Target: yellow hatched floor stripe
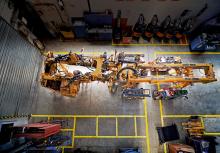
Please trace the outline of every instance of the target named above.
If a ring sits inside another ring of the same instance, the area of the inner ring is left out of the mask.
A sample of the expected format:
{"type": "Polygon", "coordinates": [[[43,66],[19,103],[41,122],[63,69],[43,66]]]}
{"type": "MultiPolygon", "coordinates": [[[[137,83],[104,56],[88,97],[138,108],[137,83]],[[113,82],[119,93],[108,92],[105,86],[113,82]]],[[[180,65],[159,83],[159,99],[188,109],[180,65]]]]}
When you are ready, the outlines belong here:
{"type": "Polygon", "coordinates": [[[147,149],[147,153],[150,153],[150,144],[149,129],[148,116],[147,105],[147,101],[145,97],[144,99],[144,107],[145,121],[145,127],[146,137],[147,149]]]}

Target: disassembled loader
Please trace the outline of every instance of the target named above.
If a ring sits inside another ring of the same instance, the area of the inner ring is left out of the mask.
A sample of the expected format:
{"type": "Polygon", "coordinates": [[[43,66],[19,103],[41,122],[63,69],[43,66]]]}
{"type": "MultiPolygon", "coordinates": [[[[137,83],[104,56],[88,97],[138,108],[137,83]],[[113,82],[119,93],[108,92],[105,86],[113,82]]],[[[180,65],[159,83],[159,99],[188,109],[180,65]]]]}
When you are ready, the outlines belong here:
{"type": "Polygon", "coordinates": [[[79,91],[81,83],[88,83],[94,81],[100,81],[104,83],[108,82],[108,85],[110,92],[115,92],[117,87],[121,87],[123,89],[134,91],[133,89],[137,87],[138,83],[148,83],[152,84],[161,83],[170,83],[170,87],[174,88],[181,89],[185,87],[194,83],[208,83],[216,81],[216,80],[212,64],[203,63],[197,64],[182,64],[181,57],[160,57],[155,60],[156,61],[148,62],[143,61],[144,54],[126,54],[123,52],[117,53],[116,50],[114,55],[107,56],[106,51],[103,55],[97,56],[86,56],[70,52],[69,54],[63,55],[55,55],[51,52],[49,52],[46,58],[45,63],[45,68],[41,78],[41,83],[43,86],[59,92],[65,96],[71,96],[75,97],[79,91]]]}

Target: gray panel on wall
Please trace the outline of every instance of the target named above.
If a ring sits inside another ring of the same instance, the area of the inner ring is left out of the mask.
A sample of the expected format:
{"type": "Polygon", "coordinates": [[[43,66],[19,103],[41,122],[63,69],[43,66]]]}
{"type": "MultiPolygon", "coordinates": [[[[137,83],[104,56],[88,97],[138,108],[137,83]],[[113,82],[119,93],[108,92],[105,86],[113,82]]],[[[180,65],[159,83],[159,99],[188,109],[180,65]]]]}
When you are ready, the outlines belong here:
{"type": "Polygon", "coordinates": [[[39,71],[41,67],[42,57],[39,51],[22,37],[1,18],[0,19],[0,116],[9,115],[19,115],[24,114],[26,115],[31,113],[31,107],[35,99],[37,93],[37,89],[38,79],[37,81],[39,71]]]}

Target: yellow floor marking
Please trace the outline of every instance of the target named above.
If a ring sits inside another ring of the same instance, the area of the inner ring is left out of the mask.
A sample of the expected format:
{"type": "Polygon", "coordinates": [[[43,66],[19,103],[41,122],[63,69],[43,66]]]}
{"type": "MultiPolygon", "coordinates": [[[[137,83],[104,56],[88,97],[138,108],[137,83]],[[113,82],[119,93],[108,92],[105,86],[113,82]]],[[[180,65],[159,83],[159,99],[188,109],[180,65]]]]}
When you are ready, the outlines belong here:
{"type": "Polygon", "coordinates": [[[116,124],[115,122],[116,126],[116,137],[118,137],[118,118],[116,116],[115,120],[116,124]]]}
{"type": "Polygon", "coordinates": [[[82,139],[86,138],[86,139],[90,138],[107,139],[141,139],[146,138],[147,140],[146,136],[136,136],[138,135],[132,136],[119,136],[118,133],[118,118],[145,118],[145,115],[57,115],[37,114],[33,114],[30,116],[35,117],[39,117],[56,118],[74,118],[74,120],[73,129],[62,129],[63,132],[70,131],[72,131],[72,146],[62,146],[62,152],[64,152],[65,148],[74,148],[74,145],[75,139],[82,139]],[[96,135],[94,136],[83,136],[75,135],[76,127],[76,119],[78,118],[96,118],[96,135]],[[98,128],[98,123],[97,119],[100,118],[115,118],[116,120],[116,135],[114,136],[99,136],[98,133],[97,126],[98,128]]]}
{"type": "MultiPolygon", "coordinates": [[[[163,112],[163,107],[162,100],[159,100],[160,111],[161,125],[164,126],[163,112]]],[[[165,142],[163,145],[164,149],[164,153],[167,153],[167,146],[165,142]]],[[[160,85],[158,82],[158,90],[160,90],[160,85]]]]}
{"type": "Polygon", "coordinates": [[[75,141],[75,137],[76,125],[76,117],[74,117],[73,129],[72,136],[72,148],[74,148],[75,141]]]}
{"type": "Polygon", "coordinates": [[[201,116],[200,120],[201,120],[202,127],[205,129],[204,120],[201,116]]]}
{"type": "MultiPolygon", "coordinates": [[[[159,100],[160,114],[161,121],[161,125],[164,126],[163,113],[163,107],[162,100],[159,100]]],[[[158,82],[157,85],[158,90],[160,90],[160,84],[158,82]]],[[[158,77],[158,72],[157,75],[158,77]]]]}
{"type": "Polygon", "coordinates": [[[99,118],[97,116],[96,121],[96,136],[100,135],[99,134],[99,118]]]}
{"type": "Polygon", "coordinates": [[[211,114],[207,115],[199,115],[206,118],[220,118],[220,114],[216,114],[212,115],[211,114]]]}
{"type": "Polygon", "coordinates": [[[62,132],[70,132],[74,131],[74,129],[61,129],[62,132]]]}
{"type": "Polygon", "coordinates": [[[134,126],[135,132],[135,136],[137,136],[137,120],[135,116],[134,119],[134,126]]]}
{"type": "Polygon", "coordinates": [[[91,138],[100,139],[128,139],[126,138],[131,139],[142,139],[147,137],[145,136],[120,136],[122,135],[114,136],[94,136],[96,135],[92,136],[87,135],[83,136],[81,136],[75,135],[77,136],[73,136],[77,139],[84,139],[85,137],[85,139],[89,138],[93,139],[91,138]]]}
{"type": "MultiPolygon", "coordinates": [[[[142,116],[144,115],[90,115],[92,116],[88,115],[43,115],[37,114],[39,115],[33,115],[33,114],[30,116],[35,117],[40,117],[55,118],[64,118],[68,119],[71,118],[74,120],[73,123],[73,128],[71,129],[62,129],[62,132],[72,131],[72,142],[71,146],[62,146],[62,152],[64,153],[66,147],[67,148],[74,148],[75,140],[76,139],[87,139],[91,138],[106,139],[144,139],[148,140],[150,139],[146,136],[138,136],[136,135],[132,136],[128,136],[118,135],[118,118],[145,118],[145,120],[147,116],[146,115],[142,116]],[[115,118],[116,120],[116,135],[112,136],[102,136],[98,135],[98,130],[96,129],[96,135],[77,135],[75,134],[76,130],[77,118],[96,118],[96,124],[97,124],[96,128],[98,127],[98,121],[97,119],[101,117],[102,118],[115,118]]],[[[146,132],[148,135],[148,130],[146,127],[147,132],[146,132]]],[[[145,101],[145,105],[146,107],[146,103],[145,101]]],[[[149,125],[145,126],[148,127],[148,126],[149,125]]],[[[149,145],[149,142],[148,143],[149,145]]]]}
{"type": "Polygon", "coordinates": [[[163,107],[162,100],[159,100],[160,111],[160,115],[161,121],[162,126],[164,126],[163,113],[163,107]]]}
{"type": "MultiPolygon", "coordinates": [[[[163,113],[163,107],[162,100],[159,100],[160,113],[161,125],[164,126],[163,113]]],[[[160,90],[160,85],[158,82],[157,85],[158,90],[160,90]]],[[[158,71],[157,73],[157,78],[158,76],[158,71]]]]}
{"type": "Polygon", "coordinates": [[[197,116],[205,118],[220,118],[220,115],[219,114],[211,115],[212,114],[208,115],[196,114],[188,114],[184,115],[186,114],[181,115],[177,115],[173,114],[175,115],[163,115],[163,118],[188,118],[192,116],[197,116]]]}
{"type": "Polygon", "coordinates": [[[147,153],[150,153],[150,144],[149,129],[148,116],[147,105],[147,101],[145,97],[144,99],[144,107],[145,121],[145,127],[146,137],[147,149],[147,153]]]}
{"type": "Polygon", "coordinates": [[[220,136],[220,132],[204,132],[204,135],[211,136],[220,136]]]}
{"type": "Polygon", "coordinates": [[[66,149],[67,148],[74,148],[71,146],[62,146],[62,148],[66,149]]]}
{"type": "Polygon", "coordinates": [[[96,117],[103,118],[131,118],[135,117],[139,118],[143,118],[146,116],[142,115],[57,115],[41,114],[32,114],[31,117],[46,117],[50,116],[48,117],[61,118],[74,118],[72,117],[80,118],[98,118],[96,117]]]}

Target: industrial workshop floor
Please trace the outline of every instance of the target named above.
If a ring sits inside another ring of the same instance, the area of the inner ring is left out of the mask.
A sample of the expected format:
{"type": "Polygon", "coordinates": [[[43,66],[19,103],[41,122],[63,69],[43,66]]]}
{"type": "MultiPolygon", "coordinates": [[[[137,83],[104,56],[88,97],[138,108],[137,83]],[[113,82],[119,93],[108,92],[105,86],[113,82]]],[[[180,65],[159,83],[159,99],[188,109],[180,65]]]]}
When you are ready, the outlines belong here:
{"type": "MultiPolygon", "coordinates": [[[[143,149],[143,153],[151,153],[166,152],[166,145],[159,145],[158,137],[156,131],[156,126],[169,125],[173,123],[177,123],[181,137],[181,143],[184,139],[184,132],[179,124],[191,115],[201,115],[203,118],[207,134],[220,135],[220,105],[219,101],[220,97],[220,81],[208,84],[197,84],[186,88],[189,92],[189,100],[178,99],[167,101],[154,101],[151,97],[144,100],[130,101],[122,101],[119,93],[113,95],[109,93],[107,85],[100,82],[95,82],[88,84],[83,84],[76,98],[64,97],[45,88],[41,87],[38,94],[38,98],[33,107],[33,116],[34,120],[55,119],[67,120],[63,125],[63,132],[70,137],[70,143],[63,147],[63,151],[66,152],[72,148],[83,148],[93,150],[102,153],[116,153],[118,148],[129,147],[139,147],[143,149]]],[[[71,51],[80,51],[81,47],[85,49],[85,55],[96,55],[101,54],[106,51],[109,54],[113,53],[115,49],[131,53],[141,53],[145,54],[145,60],[152,61],[158,56],[168,55],[173,56],[181,56],[183,63],[213,63],[217,79],[220,80],[220,52],[207,52],[199,54],[195,52],[189,52],[188,46],[140,46],[136,45],[132,46],[113,46],[110,44],[94,44],[86,42],[61,42],[47,41],[47,51],[56,51],[62,54],[71,51]]],[[[141,84],[146,88],[153,89],[160,88],[160,85],[141,84]]],[[[217,151],[220,152],[219,146],[217,151]]],[[[220,142],[220,138],[216,139],[220,142]]]]}

